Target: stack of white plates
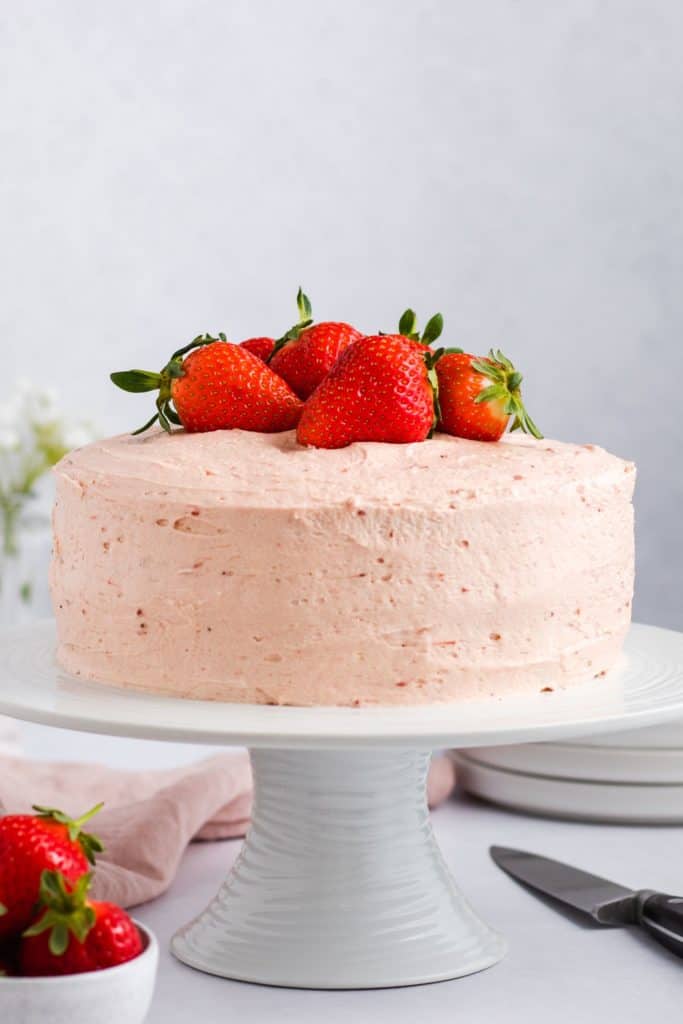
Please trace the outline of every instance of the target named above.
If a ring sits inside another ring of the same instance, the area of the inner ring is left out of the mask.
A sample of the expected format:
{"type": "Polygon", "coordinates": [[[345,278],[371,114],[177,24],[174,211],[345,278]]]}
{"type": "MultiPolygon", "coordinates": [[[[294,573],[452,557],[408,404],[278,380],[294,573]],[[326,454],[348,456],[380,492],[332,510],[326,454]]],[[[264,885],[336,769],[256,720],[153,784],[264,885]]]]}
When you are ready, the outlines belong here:
{"type": "Polygon", "coordinates": [[[682,721],[661,726],[569,741],[461,750],[455,753],[459,785],[472,794],[492,802],[525,812],[576,820],[656,824],[683,824],[683,725],[682,721]]]}

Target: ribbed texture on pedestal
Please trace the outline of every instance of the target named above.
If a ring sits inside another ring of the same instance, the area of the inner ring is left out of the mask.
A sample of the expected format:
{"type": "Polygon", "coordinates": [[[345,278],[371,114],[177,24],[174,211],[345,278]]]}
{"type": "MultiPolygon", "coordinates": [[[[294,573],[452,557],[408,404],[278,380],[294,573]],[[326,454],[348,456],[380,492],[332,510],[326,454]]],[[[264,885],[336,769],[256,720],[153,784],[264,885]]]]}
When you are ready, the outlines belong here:
{"type": "Polygon", "coordinates": [[[172,948],[178,957],[196,967],[221,975],[272,984],[307,987],[370,987],[418,983],[470,973],[496,962],[504,952],[503,941],[477,919],[455,887],[433,837],[425,795],[428,755],[415,752],[364,753],[338,752],[254,751],[252,757],[255,780],[254,821],[241,854],[227,882],[205,912],[177,935],[172,948]]]}

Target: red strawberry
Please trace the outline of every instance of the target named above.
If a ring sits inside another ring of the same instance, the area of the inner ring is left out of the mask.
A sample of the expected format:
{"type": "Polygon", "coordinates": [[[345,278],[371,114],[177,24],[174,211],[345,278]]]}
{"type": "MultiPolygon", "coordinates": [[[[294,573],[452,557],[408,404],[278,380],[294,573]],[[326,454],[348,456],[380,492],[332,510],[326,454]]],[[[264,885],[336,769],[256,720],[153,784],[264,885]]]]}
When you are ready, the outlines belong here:
{"type": "Polygon", "coordinates": [[[271,354],[276,343],[275,339],[268,337],[255,337],[240,342],[240,346],[251,352],[264,362],[267,362],[271,354]]]}
{"type": "Polygon", "coordinates": [[[115,966],[133,959],[142,952],[142,943],[139,931],[126,912],[113,903],[87,899],[90,876],[84,876],[72,887],[67,887],[63,875],[57,871],[44,871],[41,881],[40,899],[43,909],[37,919],[23,934],[19,950],[19,960],[22,976],[37,976],[76,974],[115,966]]]}
{"type": "Polygon", "coordinates": [[[118,387],[130,392],[158,390],[157,414],[135,433],[141,433],[158,420],[165,430],[170,431],[173,423],[183,425],[188,432],[199,432],[233,428],[270,433],[292,429],[299,420],[302,403],[283,380],[249,350],[231,343],[221,334],[218,339],[207,336],[197,338],[188,345],[174,353],[169,362],[159,374],[136,370],[111,373],[111,379],[118,387]]]}
{"type": "Polygon", "coordinates": [[[279,374],[302,399],[307,399],[330,371],[343,351],[364,336],[347,322],[321,322],[304,330],[296,340],[289,341],[272,355],[269,364],[275,372],[279,374]]]}
{"type": "Polygon", "coordinates": [[[298,443],[324,448],[339,448],[356,441],[377,441],[399,443],[422,441],[430,434],[435,424],[434,399],[436,382],[432,364],[432,355],[424,346],[439,335],[442,324],[441,316],[437,315],[427,326],[422,342],[401,334],[363,337],[344,351],[332,369],[306,403],[297,431],[298,443]]]}
{"type": "Polygon", "coordinates": [[[311,305],[307,296],[299,289],[297,300],[301,321],[276,342],[269,359],[270,367],[289,384],[293,391],[303,399],[307,399],[331,369],[343,351],[350,345],[361,338],[362,334],[349,324],[342,322],[322,322],[311,326],[311,305]]]}
{"type": "Polygon", "coordinates": [[[103,850],[98,838],[81,832],[81,827],[101,808],[101,804],[77,819],[71,819],[58,810],[36,807],[37,815],[10,815],[0,818],[0,940],[18,933],[28,925],[39,893],[41,874],[44,869],[59,869],[70,882],[75,882],[87,872],[96,852],[103,850]]]}
{"type": "Polygon", "coordinates": [[[540,439],[542,435],[524,407],[520,389],[522,378],[508,358],[499,351],[490,351],[489,357],[480,359],[459,350],[445,350],[437,359],[435,366],[438,380],[440,416],[439,428],[448,434],[479,441],[497,441],[503,434],[511,417],[514,417],[511,430],[519,429],[540,439]]]}
{"type": "Polygon", "coordinates": [[[284,336],[278,340],[268,337],[257,337],[246,340],[240,343],[241,347],[246,348],[265,362],[268,362],[273,353],[274,349],[281,347],[289,340],[298,337],[301,331],[312,323],[311,316],[311,306],[308,298],[299,287],[297,298],[297,306],[299,313],[299,320],[296,325],[288,330],[284,336]]]}

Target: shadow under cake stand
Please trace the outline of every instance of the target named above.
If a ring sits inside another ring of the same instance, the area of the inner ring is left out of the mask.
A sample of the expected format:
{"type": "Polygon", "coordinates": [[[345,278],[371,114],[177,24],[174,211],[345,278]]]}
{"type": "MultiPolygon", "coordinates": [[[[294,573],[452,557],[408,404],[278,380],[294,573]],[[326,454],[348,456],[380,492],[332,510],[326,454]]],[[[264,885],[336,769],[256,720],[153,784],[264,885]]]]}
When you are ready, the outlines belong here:
{"type": "Polygon", "coordinates": [[[48,621],[3,631],[0,635],[0,713],[44,724],[99,733],[183,742],[248,746],[252,757],[255,791],[252,826],[229,877],[208,907],[174,936],[171,949],[182,962],[215,975],[263,984],[310,988],[363,988],[420,984],[467,975],[495,964],[505,954],[506,941],[478,918],[456,886],[433,836],[424,788],[431,750],[443,747],[474,747],[557,739],[657,724],[683,715],[683,634],[641,625],[632,626],[622,664],[606,677],[566,691],[459,704],[409,708],[304,708],[225,704],[168,698],[87,683],[63,673],[55,664],[55,627],[48,621]]]}

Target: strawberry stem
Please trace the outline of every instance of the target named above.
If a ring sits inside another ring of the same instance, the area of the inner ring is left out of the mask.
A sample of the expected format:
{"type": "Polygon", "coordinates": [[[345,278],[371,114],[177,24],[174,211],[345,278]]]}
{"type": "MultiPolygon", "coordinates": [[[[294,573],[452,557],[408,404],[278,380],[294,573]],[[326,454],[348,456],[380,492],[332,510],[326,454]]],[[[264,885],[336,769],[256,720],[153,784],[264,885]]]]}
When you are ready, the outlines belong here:
{"type": "Polygon", "coordinates": [[[37,812],[37,816],[40,820],[51,821],[65,826],[70,840],[79,843],[84,854],[89,863],[95,865],[95,854],[102,852],[104,848],[101,842],[97,836],[82,831],[82,826],[101,810],[104,805],[100,802],[78,818],[72,818],[58,809],[33,805],[33,810],[37,812]]]}
{"type": "Polygon", "coordinates": [[[95,923],[95,912],[87,902],[87,895],[91,881],[91,874],[83,875],[75,884],[72,889],[68,891],[63,874],[57,871],[44,870],[41,875],[39,894],[39,905],[45,908],[45,912],[40,916],[36,922],[23,932],[23,936],[28,937],[38,935],[49,930],[48,948],[54,956],[61,956],[66,952],[72,933],[82,944],[95,923]]]}
{"type": "Polygon", "coordinates": [[[299,287],[296,300],[299,317],[298,322],[286,331],[284,335],[276,340],[266,362],[270,363],[277,352],[285,346],[290,341],[297,340],[303,330],[313,324],[312,312],[312,308],[310,300],[307,295],[303,292],[301,287],[299,287]]]}
{"type": "Polygon", "coordinates": [[[104,801],[101,801],[78,818],[72,821],[71,826],[76,829],[76,835],[83,824],[84,824],[98,813],[104,805],[104,801]]]}

